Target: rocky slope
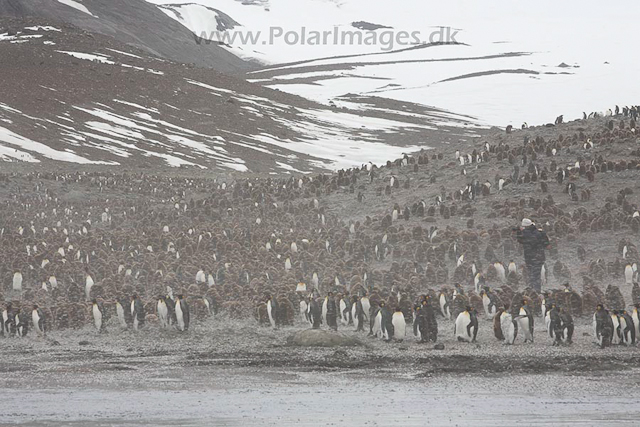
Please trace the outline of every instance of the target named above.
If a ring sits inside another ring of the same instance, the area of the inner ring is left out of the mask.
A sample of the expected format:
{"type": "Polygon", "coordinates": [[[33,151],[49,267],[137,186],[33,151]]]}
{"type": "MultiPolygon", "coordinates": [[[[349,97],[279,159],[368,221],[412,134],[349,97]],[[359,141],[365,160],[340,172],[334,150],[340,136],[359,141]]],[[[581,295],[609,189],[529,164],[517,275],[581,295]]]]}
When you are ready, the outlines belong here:
{"type": "Polygon", "coordinates": [[[1,81],[0,86],[0,157],[6,161],[69,162],[66,164],[123,165],[130,167],[158,167],[175,166],[205,168],[219,172],[232,171],[270,172],[295,171],[309,172],[377,162],[438,143],[472,138],[485,130],[470,124],[465,117],[454,117],[442,111],[395,102],[392,110],[363,112],[358,109],[331,108],[211,70],[164,60],[129,47],[110,37],[84,31],[70,25],[56,26],[42,20],[0,20],[1,81]],[[448,125],[440,126],[442,115],[450,118],[448,125]]]}

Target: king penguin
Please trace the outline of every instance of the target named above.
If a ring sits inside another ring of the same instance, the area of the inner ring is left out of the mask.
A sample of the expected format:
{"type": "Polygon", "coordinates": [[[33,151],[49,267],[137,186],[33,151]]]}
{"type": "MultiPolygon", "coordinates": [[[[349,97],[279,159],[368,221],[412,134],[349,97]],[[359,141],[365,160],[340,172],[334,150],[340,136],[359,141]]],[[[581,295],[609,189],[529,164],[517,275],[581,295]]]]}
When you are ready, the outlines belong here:
{"type": "Polygon", "coordinates": [[[360,298],[361,305],[362,303],[362,307],[364,318],[365,320],[369,320],[369,316],[371,315],[371,304],[368,296],[365,295],[360,298]]]}
{"type": "Polygon", "coordinates": [[[631,314],[631,317],[634,323],[636,339],[640,339],[640,312],[639,314],[640,308],[640,303],[636,303],[634,307],[631,314]]]}
{"type": "Polygon", "coordinates": [[[497,298],[489,288],[485,288],[481,290],[480,295],[482,299],[483,306],[485,313],[489,319],[493,319],[496,314],[497,310],[497,304],[496,302],[497,298]]]}
{"type": "Polygon", "coordinates": [[[510,345],[514,344],[518,331],[518,323],[513,320],[512,316],[507,310],[503,310],[500,315],[500,325],[505,344],[510,345]]]}
{"type": "Polygon", "coordinates": [[[369,335],[372,335],[377,338],[382,336],[382,314],[381,310],[384,305],[384,302],[380,302],[379,307],[375,309],[371,316],[370,323],[370,330],[369,335]]]}
{"type": "Polygon", "coordinates": [[[340,318],[341,323],[343,326],[347,326],[350,322],[350,308],[351,310],[350,303],[347,296],[341,298],[339,302],[340,318]]]}
{"type": "Polygon", "coordinates": [[[130,312],[132,317],[133,325],[134,330],[139,330],[144,326],[145,318],[145,313],[144,306],[137,294],[133,294],[131,298],[130,312]]]}
{"type": "Polygon", "coordinates": [[[364,324],[365,318],[363,306],[362,302],[362,298],[359,299],[355,294],[352,298],[351,314],[356,330],[354,331],[359,332],[364,331],[364,324]]]}
{"type": "Polygon", "coordinates": [[[636,339],[636,330],[634,322],[632,316],[625,310],[623,310],[620,316],[621,318],[621,325],[624,320],[624,328],[621,326],[621,330],[623,338],[623,342],[628,346],[631,345],[635,345],[636,339]]]}
{"type": "Polygon", "coordinates": [[[611,345],[613,330],[613,324],[612,319],[609,313],[602,304],[598,304],[595,312],[593,316],[593,331],[596,342],[601,349],[611,345]]]}
{"type": "Polygon", "coordinates": [[[94,322],[95,329],[99,332],[103,332],[104,323],[103,320],[104,309],[102,304],[98,303],[96,299],[92,299],[92,314],[94,322]]]}
{"type": "Polygon", "coordinates": [[[328,302],[328,301],[328,296],[324,298],[322,305],[322,323],[326,325],[327,323],[328,302]]]}
{"type": "Polygon", "coordinates": [[[46,328],[45,316],[42,310],[35,303],[32,308],[32,319],[33,327],[36,331],[39,336],[44,336],[46,328]]]}
{"type": "Polygon", "coordinates": [[[613,310],[610,314],[610,317],[612,325],[612,344],[622,344],[622,335],[620,331],[620,322],[617,310],[613,310]]]}
{"type": "Polygon", "coordinates": [[[534,320],[533,315],[527,304],[527,302],[523,300],[522,305],[516,318],[519,327],[524,337],[524,343],[529,342],[533,343],[534,320]]]}
{"type": "Polygon", "coordinates": [[[277,302],[273,299],[271,295],[267,295],[267,311],[270,323],[273,328],[276,329],[278,325],[277,320],[278,313],[277,302]]]}
{"type": "Polygon", "coordinates": [[[2,334],[6,337],[8,337],[14,333],[15,333],[15,314],[13,311],[12,303],[8,302],[5,307],[5,308],[2,312],[2,334]]]}
{"type": "Polygon", "coordinates": [[[632,285],[633,283],[633,277],[634,273],[632,265],[630,263],[625,266],[625,284],[628,285],[632,285]]]}
{"type": "Polygon", "coordinates": [[[22,313],[18,312],[19,313],[16,313],[14,318],[15,328],[15,332],[18,337],[24,337],[27,335],[28,331],[28,320],[26,316],[22,313]]]}
{"type": "Polygon", "coordinates": [[[392,320],[391,322],[393,326],[393,338],[398,341],[403,341],[405,337],[406,331],[406,323],[404,315],[400,307],[397,307],[394,312],[392,316],[392,320]]]}
{"type": "Polygon", "coordinates": [[[13,276],[12,289],[17,292],[18,292],[22,291],[22,287],[23,277],[21,272],[20,271],[16,271],[13,276]]]}
{"type": "Polygon", "coordinates": [[[87,274],[85,280],[85,294],[86,300],[89,300],[91,296],[91,290],[94,285],[94,281],[91,275],[87,274]]]}
{"type": "Polygon", "coordinates": [[[177,322],[176,324],[178,331],[184,332],[188,330],[190,322],[190,314],[189,307],[186,300],[184,298],[182,294],[176,296],[175,306],[175,310],[177,322]]]}
{"type": "Polygon", "coordinates": [[[122,328],[127,328],[127,323],[125,314],[125,310],[122,304],[119,300],[116,300],[116,314],[122,328]]]}
{"type": "Polygon", "coordinates": [[[464,311],[459,314],[454,325],[454,335],[460,342],[475,342],[476,340],[478,329],[478,322],[477,317],[472,307],[466,306],[464,311]]]}
{"type": "Polygon", "coordinates": [[[310,326],[314,329],[319,329],[321,324],[321,311],[319,305],[310,293],[308,298],[309,302],[308,303],[308,319],[310,326]]]}
{"type": "Polygon", "coordinates": [[[448,297],[445,292],[441,292],[439,296],[439,301],[441,314],[448,320],[450,320],[451,319],[450,302],[448,297]]]}
{"type": "Polygon", "coordinates": [[[308,312],[308,305],[307,301],[303,298],[301,298],[299,304],[299,313],[302,320],[307,322],[309,321],[308,312]]]}
{"type": "Polygon", "coordinates": [[[164,296],[160,296],[157,301],[157,314],[160,321],[160,324],[163,329],[165,329],[170,326],[169,310],[166,303],[164,296]]]}

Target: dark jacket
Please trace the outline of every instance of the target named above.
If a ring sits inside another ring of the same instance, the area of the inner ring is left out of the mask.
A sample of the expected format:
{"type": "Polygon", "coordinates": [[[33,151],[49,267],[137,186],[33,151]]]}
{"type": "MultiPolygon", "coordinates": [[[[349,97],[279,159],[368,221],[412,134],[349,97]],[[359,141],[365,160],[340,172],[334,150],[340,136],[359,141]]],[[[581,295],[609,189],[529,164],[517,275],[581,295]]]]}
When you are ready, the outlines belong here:
{"type": "Polygon", "coordinates": [[[528,264],[543,264],[546,260],[544,251],[549,245],[549,239],[544,231],[537,228],[533,225],[524,229],[519,229],[516,236],[519,243],[523,245],[525,262],[528,264]]]}

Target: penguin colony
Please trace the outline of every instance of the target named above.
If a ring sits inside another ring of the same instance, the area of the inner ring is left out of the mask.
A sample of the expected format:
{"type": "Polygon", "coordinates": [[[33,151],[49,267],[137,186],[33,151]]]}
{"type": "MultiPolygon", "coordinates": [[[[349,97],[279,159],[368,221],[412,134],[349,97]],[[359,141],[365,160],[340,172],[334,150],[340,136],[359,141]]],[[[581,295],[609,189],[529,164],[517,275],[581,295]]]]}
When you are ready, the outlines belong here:
{"type": "Polygon", "coordinates": [[[45,335],[50,331],[91,326],[99,332],[122,327],[138,331],[151,327],[184,332],[220,312],[231,318],[255,317],[257,324],[275,328],[293,324],[297,317],[313,328],[352,329],[386,340],[401,340],[413,336],[426,343],[447,336],[470,343],[477,339],[478,329],[493,326],[496,338],[508,344],[533,341],[534,328],[543,328],[554,346],[573,342],[573,320],[581,317],[593,320],[593,338],[600,346],[634,343],[638,332],[638,237],[640,222],[636,184],[640,170],[640,150],[637,145],[634,109],[622,113],[592,117],[584,121],[514,130],[460,145],[457,149],[436,149],[409,155],[380,167],[369,164],[327,175],[274,178],[219,179],[105,172],[37,172],[0,174],[0,306],[3,336],[45,335]],[[526,287],[522,253],[510,229],[524,217],[534,218],[553,240],[543,275],[543,295],[526,287]],[[581,241],[605,237],[617,248],[603,257],[592,256],[596,251],[581,241]],[[351,207],[351,218],[337,202],[347,200],[351,207]],[[82,192],[82,199],[67,196],[70,190],[82,192]],[[598,184],[604,178],[615,177],[614,184],[598,184]]]}

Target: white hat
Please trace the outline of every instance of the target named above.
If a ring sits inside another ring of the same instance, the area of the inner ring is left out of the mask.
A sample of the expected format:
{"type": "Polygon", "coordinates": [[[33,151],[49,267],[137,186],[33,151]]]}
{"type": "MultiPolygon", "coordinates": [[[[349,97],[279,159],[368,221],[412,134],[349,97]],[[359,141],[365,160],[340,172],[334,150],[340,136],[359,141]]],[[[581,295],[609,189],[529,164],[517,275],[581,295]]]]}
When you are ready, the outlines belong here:
{"type": "Polygon", "coordinates": [[[532,220],[528,219],[529,218],[524,218],[521,223],[521,226],[524,228],[528,227],[532,225],[534,225],[533,224],[532,220]]]}

